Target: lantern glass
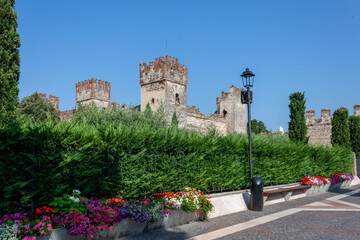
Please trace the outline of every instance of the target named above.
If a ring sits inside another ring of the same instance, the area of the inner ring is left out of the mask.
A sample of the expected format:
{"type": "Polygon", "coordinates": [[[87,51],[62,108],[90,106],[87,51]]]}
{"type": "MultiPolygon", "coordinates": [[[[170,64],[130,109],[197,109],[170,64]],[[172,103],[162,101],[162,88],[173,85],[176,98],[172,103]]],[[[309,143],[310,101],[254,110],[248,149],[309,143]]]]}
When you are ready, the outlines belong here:
{"type": "Polygon", "coordinates": [[[246,69],[241,76],[242,78],[242,80],[244,87],[249,88],[253,86],[254,82],[254,78],[255,74],[252,73],[249,69],[250,68],[246,68],[246,69]]]}

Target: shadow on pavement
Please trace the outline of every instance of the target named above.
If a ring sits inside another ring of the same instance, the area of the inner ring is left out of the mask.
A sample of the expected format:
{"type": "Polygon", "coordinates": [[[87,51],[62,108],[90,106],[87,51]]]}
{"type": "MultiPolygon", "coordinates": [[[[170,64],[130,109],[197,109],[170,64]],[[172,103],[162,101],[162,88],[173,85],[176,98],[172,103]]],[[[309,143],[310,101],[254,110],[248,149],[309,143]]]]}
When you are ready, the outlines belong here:
{"type": "Polygon", "coordinates": [[[144,240],[169,240],[167,239],[176,240],[181,240],[186,239],[191,237],[191,236],[184,232],[169,231],[165,229],[159,229],[157,230],[151,231],[135,236],[131,236],[120,238],[119,240],[144,240]]]}

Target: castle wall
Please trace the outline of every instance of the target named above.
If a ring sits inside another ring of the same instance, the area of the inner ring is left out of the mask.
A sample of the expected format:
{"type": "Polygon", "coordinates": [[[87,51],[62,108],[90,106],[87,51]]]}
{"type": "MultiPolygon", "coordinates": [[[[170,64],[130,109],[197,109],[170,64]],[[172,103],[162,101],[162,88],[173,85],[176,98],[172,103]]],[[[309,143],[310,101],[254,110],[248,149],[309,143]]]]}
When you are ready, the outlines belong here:
{"type": "Polygon", "coordinates": [[[60,120],[69,120],[67,121],[71,120],[74,114],[75,110],[66,110],[68,111],[64,111],[60,112],[60,120]]]}
{"type": "Polygon", "coordinates": [[[209,129],[211,129],[215,128],[218,133],[223,136],[227,134],[226,125],[226,120],[219,115],[215,114],[211,114],[208,116],[203,115],[199,110],[199,109],[194,106],[190,107],[187,107],[186,112],[186,128],[192,130],[194,130],[202,134],[206,134],[207,133],[209,129]]]}

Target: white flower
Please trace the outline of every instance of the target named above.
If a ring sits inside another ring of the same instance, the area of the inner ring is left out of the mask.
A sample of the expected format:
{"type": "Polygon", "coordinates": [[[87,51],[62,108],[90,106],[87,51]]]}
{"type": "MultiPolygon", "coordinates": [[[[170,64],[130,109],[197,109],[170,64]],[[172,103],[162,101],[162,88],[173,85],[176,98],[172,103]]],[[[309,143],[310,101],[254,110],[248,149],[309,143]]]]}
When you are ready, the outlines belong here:
{"type": "Polygon", "coordinates": [[[75,189],[74,191],[73,189],[73,193],[75,193],[79,195],[82,193],[80,191],[75,189]]]}
{"type": "Polygon", "coordinates": [[[75,198],[74,201],[75,202],[79,202],[80,201],[79,198],[75,198]]]}

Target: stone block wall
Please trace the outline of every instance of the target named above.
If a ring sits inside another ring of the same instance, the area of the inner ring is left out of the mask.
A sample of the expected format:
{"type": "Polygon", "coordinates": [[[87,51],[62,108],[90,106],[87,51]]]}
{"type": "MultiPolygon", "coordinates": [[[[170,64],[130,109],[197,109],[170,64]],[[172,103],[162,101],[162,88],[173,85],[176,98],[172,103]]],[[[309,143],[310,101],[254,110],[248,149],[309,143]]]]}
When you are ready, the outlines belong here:
{"type": "Polygon", "coordinates": [[[186,121],[187,123],[186,128],[197,131],[202,134],[206,134],[207,133],[209,129],[216,129],[216,130],[219,134],[223,136],[227,134],[226,123],[226,121],[221,115],[217,114],[211,114],[207,116],[203,115],[199,110],[199,109],[194,106],[190,107],[187,107],[186,116],[186,121]]]}

